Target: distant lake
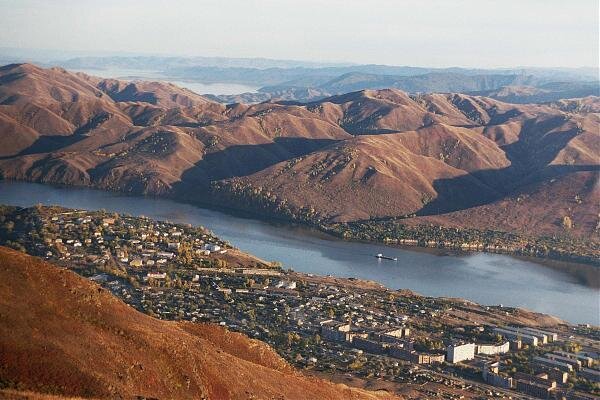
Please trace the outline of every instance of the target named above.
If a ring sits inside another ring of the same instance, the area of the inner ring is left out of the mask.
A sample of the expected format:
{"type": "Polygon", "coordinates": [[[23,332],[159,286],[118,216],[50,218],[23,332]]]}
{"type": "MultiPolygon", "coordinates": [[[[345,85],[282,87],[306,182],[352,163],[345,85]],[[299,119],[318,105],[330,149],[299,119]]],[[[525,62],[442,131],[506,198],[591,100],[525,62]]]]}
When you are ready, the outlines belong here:
{"type": "Polygon", "coordinates": [[[198,94],[231,95],[239,94],[249,92],[256,92],[260,87],[234,83],[206,83],[190,81],[171,80],[163,76],[157,71],[152,71],[131,69],[113,68],[105,69],[73,69],[72,71],[85,73],[89,75],[98,76],[104,78],[111,78],[125,80],[146,80],[170,82],[178,86],[186,88],[198,94]]]}
{"type": "MultiPolygon", "coordinates": [[[[459,297],[487,305],[517,306],[554,315],[574,323],[588,323],[600,325],[600,291],[586,284],[579,273],[572,273],[504,255],[480,253],[459,255],[438,255],[427,252],[410,250],[376,244],[357,243],[338,240],[306,228],[251,219],[168,200],[148,197],[135,197],[92,189],[68,188],[29,183],[0,181],[0,204],[31,206],[38,203],[91,210],[102,209],[113,212],[143,215],[156,219],[205,226],[235,246],[266,260],[277,260],[299,272],[359,278],[376,281],[394,289],[406,288],[427,296],[459,297]],[[378,260],[373,256],[378,253],[397,257],[399,261],[378,260]]],[[[598,268],[584,266],[586,274],[597,277],[598,268]]]]}

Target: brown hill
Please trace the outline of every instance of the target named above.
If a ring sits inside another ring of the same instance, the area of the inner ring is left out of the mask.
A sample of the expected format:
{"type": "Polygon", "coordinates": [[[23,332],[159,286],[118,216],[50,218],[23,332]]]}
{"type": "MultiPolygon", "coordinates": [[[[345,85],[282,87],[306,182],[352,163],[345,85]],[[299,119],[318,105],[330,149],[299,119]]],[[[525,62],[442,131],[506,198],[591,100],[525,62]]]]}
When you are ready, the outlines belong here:
{"type": "Polygon", "coordinates": [[[40,394],[100,398],[132,398],[139,396],[158,398],[255,399],[285,398],[294,399],[379,399],[393,397],[350,388],[314,378],[308,378],[297,372],[263,343],[212,325],[161,321],[135,311],[105,290],[69,271],[12,250],[0,247],[0,381],[6,387],[40,394]]]}
{"type": "MultiPolygon", "coordinates": [[[[107,80],[24,64],[0,67],[0,126],[5,134],[0,139],[0,177],[88,186],[121,191],[175,196],[192,201],[208,202],[288,217],[326,221],[345,221],[373,218],[440,215],[464,210],[460,217],[464,226],[481,226],[486,219],[468,209],[485,205],[494,208],[505,198],[517,198],[537,194],[537,202],[553,194],[548,183],[578,181],[581,171],[597,177],[600,149],[598,98],[572,99],[545,105],[514,105],[483,97],[460,94],[409,95],[396,89],[368,90],[336,96],[308,104],[276,103],[222,105],[171,84],[107,80]]],[[[592,197],[581,201],[585,209],[573,234],[592,234],[598,223],[598,202],[592,197]]],[[[541,214],[543,207],[536,207],[531,217],[544,232],[558,232],[562,229],[541,214]]],[[[577,194],[559,190],[563,207],[577,194]]],[[[517,222],[497,225],[513,230],[530,230],[517,222]]],[[[508,209],[506,219],[515,218],[508,209]]],[[[497,211],[489,215],[505,215],[497,211]]]]}

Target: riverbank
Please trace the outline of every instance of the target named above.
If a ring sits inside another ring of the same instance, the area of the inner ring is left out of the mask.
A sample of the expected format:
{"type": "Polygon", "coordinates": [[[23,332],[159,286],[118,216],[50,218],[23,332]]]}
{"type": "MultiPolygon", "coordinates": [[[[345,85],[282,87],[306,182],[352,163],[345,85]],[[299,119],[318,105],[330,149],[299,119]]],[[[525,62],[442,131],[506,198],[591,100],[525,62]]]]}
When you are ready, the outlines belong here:
{"type": "MultiPolygon", "coordinates": [[[[598,291],[582,282],[578,276],[570,274],[568,269],[552,269],[526,259],[488,253],[471,253],[433,248],[406,247],[341,240],[306,225],[285,223],[278,220],[269,222],[251,217],[237,212],[224,213],[162,198],[133,196],[87,188],[60,187],[30,183],[0,181],[0,203],[26,207],[42,204],[92,210],[99,209],[138,216],[145,216],[158,220],[203,226],[246,252],[259,256],[262,260],[276,260],[298,272],[374,281],[393,289],[408,289],[426,296],[464,298],[481,304],[515,306],[555,315],[575,323],[596,322],[598,313],[597,299],[598,291]],[[398,258],[397,262],[379,260],[372,256],[379,253],[398,258]]],[[[596,268],[588,265],[583,268],[596,268]]]]}
{"type": "MultiPolygon", "coordinates": [[[[128,196],[140,196],[159,199],[164,198],[245,218],[259,219],[271,223],[294,225],[316,230],[339,239],[364,243],[380,243],[418,249],[435,249],[452,251],[503,254],[518,257],[525,257],[531,261],[543,264],[545,259],[600,267],[600,241],[590,239],[586,240],[565,234],[553,237],[534,237],[513,232],[459,228],[431,225],[406,225],[401,218],[393,218],[339,223],[326,221],[319,217],[318,213],[310,208],[295,211],[276,203],[256,203],[256,199],[248,199],[249,203],[240,203],[238,198],[224,198],[212,188],[210,193],[194,200],[187,195],[173,193],[161,195],[140,194],[109,189],[99,189],[93,186],[79,185],[64,185],[48,184],[57,187],[79,187],[110,191],[128,196]]],[[[21,181],[3,180],[9,182],[21,181]]]]}

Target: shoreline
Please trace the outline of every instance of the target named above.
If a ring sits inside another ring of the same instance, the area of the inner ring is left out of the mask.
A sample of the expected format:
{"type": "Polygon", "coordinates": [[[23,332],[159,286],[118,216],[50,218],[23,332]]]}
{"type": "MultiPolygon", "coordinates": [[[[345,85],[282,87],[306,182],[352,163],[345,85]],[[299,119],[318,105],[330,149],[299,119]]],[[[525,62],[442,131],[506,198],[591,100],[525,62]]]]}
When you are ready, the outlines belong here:
{"type": "MultiPolygon", "coordinates": [[[[312,282],[325,285],[342,286],[358,290],[370,290],[381,291],[383,298],[389,294],[395,294],[403,296],[456,303],[457,308],[465,307],[470,308],[474,306],[484,312],[491,310],[506,312],[513,310],[519,315],[531,321],[544,321],[548,323],[561,325],[565,324],[575,326],[577,323],[563,317],[559,317],[549,311],[537,311],[532,308],[517,304],[502,305],[497,303],[471,299],[463,296],[423,294],[417,290],[405,288],[394,288],[378,280],[358,277],[333,275],[322,272],[312,273],[283,268],[272,262],[254,256],[252,252],[241,250],[233,243],[225,242],[230,251],[225,254],[216,254],[219,259],[224,259],[228,262],[229,266],[214,268],[196,268],[196,272],[207,273],[230,274],[235,275],[253,273],[246,271],[238,271],[238,269],[267,268],[273,273],[253,272],[260,275],[286,277],[294,281],[312,282]],[[257,265],[254,267],[240,267],[240,263],[244,265],[257,265]],[[262,263],[260,267],[256,262],[262,263]]],[[[60,214],[98,214],[93,217],[97,219],[105,215],[116,215],[117,211],[110,211],[94,209],[88,210],[77,208],[61,206],[44,206],[40,209],[36,206],[23,207],[19,206],[7,206],[24,215],[39,215],[46,215],[46,220],[49,221],[48,212],[65,210],[60,214]],[[78,212],[68,212],[74,210],[78,212]]],[[[169,222],[153,217],[131,215],[127,213],[118,212],[120,218],[145,221],[152,221],[186,229],[194,230],[201,228],[180,222],[169,222]]],[[[31,255],[42,257],[41,253],[26,251],[31,255]]],[[[213,235],[207,228],[201,229],[208,234],[213,235]]],[[[32,242],[30,248],[37,248],[35,242],[32,242]]],[[[63,261],[53,261],[58,264],[63,265],[63,261]]],[[[13,211],[8,210],[7,216],[13,211]]],[[[224,240],[214,236],[219,240],[224,240]]]]}
{"type": "MultiPolygon", "coordinates": [[[[589,261],[539,255],[527,254],[511,251],[503,251],[496,249],[490,249],[484,246],[473,249],[463,249],[452,246],[445,247],[437,244],[433,245],[421,244],[421,240],[411,239],[416,244],[398,243],[398,239],[387,241],[375,239],[367,240],[354,237],[345,237],[336,233],[332,227],[335,224],[319,224],[309,221],[297,221],[276,214],[236,207],[228,203],[217,205],[213,202],[195,199],[187,199],[174,193],[161,195],[157,194],[143,194],[100,188],[90,185],[76,185],[5,178],[0,175],[0,182],[30,183],[54,187],[60,189],[81,189],[96,190],[120,195],[126,197],[138,197],[161,200],[168,200],[245,219],[250,219],[276,226],[301,229],[326,240],[337,240],[350,243],[379,244],[409,251],[432,254],[438,256],[449,255],[455,257],[474,254],[499,254],[530,262],[560,271],[571,270],[578,270],[586,268],[600,268],[600,258],[588,260],[589,261]]],[[[600,276],[596,276],[592,287],[600,289],[600,276]]],[[[455,229],[438,225],[430,227],[444,229],[455,229]]],[[[511,232],[489,231],[511,236],[511,232]]]]}

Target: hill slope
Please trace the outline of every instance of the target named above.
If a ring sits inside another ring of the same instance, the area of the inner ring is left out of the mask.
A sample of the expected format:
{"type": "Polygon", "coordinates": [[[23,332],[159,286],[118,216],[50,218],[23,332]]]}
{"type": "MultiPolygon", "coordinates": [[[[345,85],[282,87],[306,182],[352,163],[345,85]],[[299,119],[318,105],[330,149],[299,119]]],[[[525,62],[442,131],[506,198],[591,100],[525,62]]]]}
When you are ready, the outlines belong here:
{"type": "MultiPolygon", "coordinates": [[[[599,103],[597,96],[539,105],[514,105],[483,97],[455,93],[411,95],[396,89],[366,90],[344,94],[307,104],[269,102],[252,105],[237,104],[225,106],[169,84],[141,82],[128,83],[22,64],[0,67],[0,126],[5,134],[0,137],[0,178],[89,186],[132,193],[165,195],[196,202],[205,202],[306,221],[321,223],[388,218],[429,217],[464,211],[460,216],[462,226],[485,226],[491,222],[472,207],[488,206],[486,214],[499,217],[497,226],[512,231],[530,231],[531,225],[548,234],[563,233],[562,226],[543,214],[551,202],[564,214],[576,221],[569,233],[597,238],[599,208],[595,190],[587,196],[567,184],[585,172],[593,183],[600,167],[599,103]],[[531,213],[530,224],[521,223],[512,209],[500,210],[509,199],[525,199],[535,191],[540,206],[527,208],[531,213]],[[556,181],[564,189],[554,192],[550,189],[556,181]],[[578,207],[568,205],[577,197],[578,207]]],[[[449,217],[430,219],[445,224],[449,217]]]]}
{"type": "Polygon", "coordinates": [[[379,399],[383,396],[304,376],[295,371],[263,343],[212,325],[161,321],[137,312],[98,286],[69,271],[12,250],[0,247],[0,381],[5,386],[47,394],[101,398],[130,398],[137,396],[160,398],[257,399],[278,398],[301,399],[305,397],[327,399],[379,399]]]}

